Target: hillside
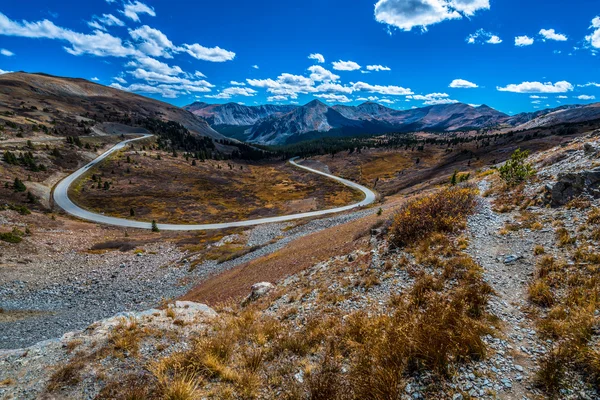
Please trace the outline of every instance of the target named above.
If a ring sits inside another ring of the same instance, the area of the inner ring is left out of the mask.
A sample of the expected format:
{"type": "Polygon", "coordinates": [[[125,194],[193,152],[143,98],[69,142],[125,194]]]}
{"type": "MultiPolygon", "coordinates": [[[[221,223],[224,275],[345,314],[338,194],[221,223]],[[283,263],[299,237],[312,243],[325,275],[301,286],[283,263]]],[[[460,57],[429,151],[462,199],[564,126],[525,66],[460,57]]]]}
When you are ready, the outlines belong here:
{"type": "Polygon", "coordinates": [[[33,120],[43,127],[37,129],[55,128],[59,134],[75,136],[84,133],[83,121],[134,123],[136,118],[152,118],[180,123],[193,133],[217,139],[224,137],[211,128],[206,121],[196,117],[191,113],[167,103],[101,85],[82,79],[57,77],[44,74],[35,74],[18,72],[0,75],[0,111],[1,119],[21,126],[24,131],[30,130],[33,120]]]}
{"type": "Polygon", "coordinates": [[[509,116],[486,106],[474,107],[464,104],[437,105],[409,110],[395,110],[370,101],[357,106],[347,106],[341,105],[329,106],[316,99],[303,106],[268,106],[250,107],[231,103],[224,105],[209,105],[205,103],[195,103],[185,107],[208,122],[222,133],[248,142],[264,144],[286,144],[326,136],[349,136],[363,134],[375,134],[389,132],[410,132],[424,130],[440,132],[494,127],[506,122],[509,116]]]}

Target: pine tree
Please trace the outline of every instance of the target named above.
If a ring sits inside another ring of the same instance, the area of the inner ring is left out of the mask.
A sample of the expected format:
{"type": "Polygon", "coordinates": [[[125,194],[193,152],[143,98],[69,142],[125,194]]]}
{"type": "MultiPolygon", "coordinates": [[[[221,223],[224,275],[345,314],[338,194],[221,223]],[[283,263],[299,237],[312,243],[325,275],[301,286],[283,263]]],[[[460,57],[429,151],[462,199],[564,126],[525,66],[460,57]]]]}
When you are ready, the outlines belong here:
{"type": "Polygon", "coordinates": [[[459,171],[455,170],[450,180],[450,184],[453,186],[455,186],[457,183],[457,176],[458,172],[459,171]]]}
{"type": "Polygon", "coordinates": [[[14,191],[17,192],[25,192],[27,189],[23,182],[18,178],[15,178],[13,186],[14,191]]]}
{"type": "Polygon", "coordinates": [[[133,217],[135,216],[135,210],[132,208],[130,208],[130,216],[133,217]]]}
{"type": "Polygon", "coordinates": [[[158,232],[160,231],[155,220],[152,220],[152,223],[151,228],[152,232],[158,232]]]}

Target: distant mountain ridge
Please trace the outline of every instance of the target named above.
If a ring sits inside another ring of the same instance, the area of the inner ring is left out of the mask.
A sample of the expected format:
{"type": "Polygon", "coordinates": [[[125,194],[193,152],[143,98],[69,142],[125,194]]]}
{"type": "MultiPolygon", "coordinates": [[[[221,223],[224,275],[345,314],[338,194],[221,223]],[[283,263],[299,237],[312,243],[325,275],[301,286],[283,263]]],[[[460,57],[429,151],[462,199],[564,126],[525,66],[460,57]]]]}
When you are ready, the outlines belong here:
{"type": "Polygon", "coordinates": [[[421,130],[444,131],[451,131],[463,129],[478,129],[498,124],[506,120],[509,116],[486,106],[474,107],[462,103],[431,106],[409,110],[395,110],[373,102],[367,102],[357,106],[349,106],[341,105],[329,106],[318,100],[314,100],[303,106],[245,106],[233,103],[221,105],[209,105],[205,103],[194,103],[184,108],[207,120],[211,126],[222,133],[251,143],[270,144],[285,144],[327,135],[343,136],[361,134],[392,132],[408,132],[421,130]]]}
{"type": "Polygon", "coordinates": [[[338,105],[330,106],[318,100],[314,100],[303,106],[281,105],[246,106],[235,103],[220,104],[194,103],[184,108],[204,119],[215,129],[225,135],[252,143],[278,145],[327,136],[344,136],[393,132],[411,132],[420,131],[447,132],[493,128],[513,127],[517,129],[528,129],[563,123],[580,122],[600,118],[600,103],[588,105],[570,105],[511,116],[496,110],[486,105],[476,106],[460,103],[428,106],[409,110],[395,110],[374,102],[366,102],[357,106],[338,105]]]}

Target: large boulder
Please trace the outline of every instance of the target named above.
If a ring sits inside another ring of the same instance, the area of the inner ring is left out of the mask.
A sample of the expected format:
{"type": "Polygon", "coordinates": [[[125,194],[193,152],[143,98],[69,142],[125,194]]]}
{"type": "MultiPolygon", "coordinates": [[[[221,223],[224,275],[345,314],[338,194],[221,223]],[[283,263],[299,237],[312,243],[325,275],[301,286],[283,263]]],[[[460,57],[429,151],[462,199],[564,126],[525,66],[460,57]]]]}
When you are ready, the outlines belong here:
{"type": "Polygon", "coordinates": [[[251,288],[251,293],[242,301],[242,305],[244,306],[264,296],[273,290],[276,286],[271,283],[267,282],[260,282],[255,284],[251,288]]]}
{"type": "Polygon", "coordinates": [[[596,168],[591,170],[577,172],[563,173],[559,174],[556,183],[550,188],[551,202],[553,206],[559,206],[567,203],[574,198],[584,195],[587,195],[596,198],[600,198],[600,168],[596,168]]]}

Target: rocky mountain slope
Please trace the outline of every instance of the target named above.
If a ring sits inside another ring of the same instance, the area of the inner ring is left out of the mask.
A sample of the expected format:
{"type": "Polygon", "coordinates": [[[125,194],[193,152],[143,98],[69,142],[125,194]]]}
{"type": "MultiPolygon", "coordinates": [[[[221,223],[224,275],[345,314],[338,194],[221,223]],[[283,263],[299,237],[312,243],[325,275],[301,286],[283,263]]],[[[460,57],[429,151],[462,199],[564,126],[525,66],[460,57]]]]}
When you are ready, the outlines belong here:
{"type": "Polygon", "coordinates": [[[204,119],[212,126],[228,125],[231,126],[249,126],[253,125],[260,120],[275,115],[281,115],[294,110],[298,106],[290,105],[273,105],[245,106],[237,103],[217,104],[209,104],[201,102],[195,102],[183,108],[204,119]]]}
{"type": "Polygon", "coordinates": [[[93,119],[99,122],[122,122],[129,120],[134,122],[135,118],[145,117],[177,122],[181,124],[193,133],[219,139],[224,137],[210,127],[206,121],[181,108],[160,101],[101,85],[82,79],[57,77],[43,74],[17,72],[0,75],[0,112],[4,119],[14,123],[31,125],[31,120],[41,124],[58,126],[60,129],[73,130],[72,134],[77,134],[72,126],[86,119],[93,119]]]}
{"type": "Polygon", "coordinates": [[[474,107],[462,103],[431,106],[409,110],[395,110],[373,102],[367,102],[357,106],[336,105],[331,107],[318,100],[314,100],[302,107],[288,106],[268,106],[250,107],[231,103],[223,105],[209,105],[205,103],[195,103],[184,108],[207,120],[210,124],[223,133],[252,143],[271,144],[284,144],[326,136],[346,136],[369,133],[398,132],[409,132],[422,130],[439,131],[453,131],[465,129],[477,129],[499,125],[506,122],[509,116],[486,106],[474,107]]]}
{"type": "Polygon", "coordinates": [[[423,131],[446,132],[492,128],[506,128],[527,129],[550,126],[565,123],[581,122],[600,118],[600,105],[571,105],[510,116],[485,105],[475,107],[461,103],[430,106],[408,110],[395,110],[373,102],[366,102],[357,106],[338,105],[330,106],[315,100],[303,106],[285,106],[267,105],[250,107],[233,103],[217,105],[196,102],[184,108],[203,118],[218,131],[226,135],[252,143],[269,144],[285,144],[327,136],[345,136],[394,132],[406,132],[423,131]]]}

